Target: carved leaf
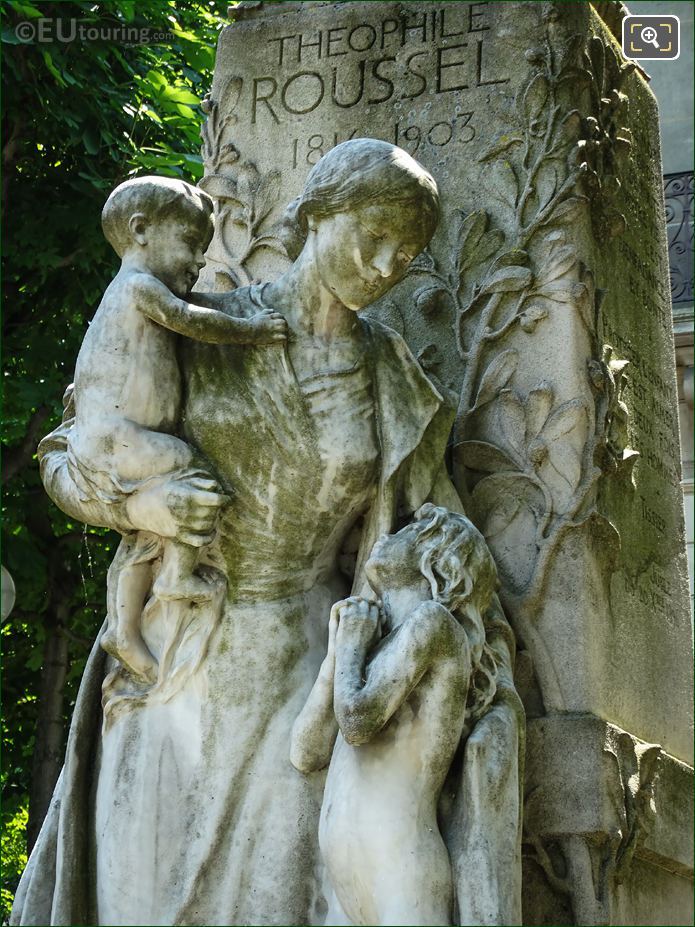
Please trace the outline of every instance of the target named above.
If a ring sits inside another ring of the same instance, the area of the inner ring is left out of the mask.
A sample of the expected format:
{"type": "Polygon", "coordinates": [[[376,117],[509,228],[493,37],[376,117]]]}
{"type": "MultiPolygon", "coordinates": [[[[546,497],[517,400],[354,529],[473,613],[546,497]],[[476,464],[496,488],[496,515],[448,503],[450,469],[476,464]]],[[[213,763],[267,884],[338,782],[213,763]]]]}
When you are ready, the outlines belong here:
{"type": "Polygon", "coordinates": [[[544,265],[536,280],[537,287],[540,288],[558,279],[568,272],[577,262],[577,254],[573,247],[568,246],[557,249],[553,252],[551,257],[544,265]]]}
{"type": "Polygon", "coordinates": [[[542,383],[539,387],[529,392],[526,402],[526,430],[527,440],[531,440],[539,434],[545,423],[551,409],[553,400],[553,391],[549,385],[542,383]]]}
{"type": "Polygon", "coordinates": [[[499,353],[488,366],[483,374],[473,408],[478,409],[493,400],[507,384],[516,370],[518,363],[518,353],[511,349],[499,353]]]}
{"type": "Polygon", "coordinates": [[[580,53],[583,47],[584,41],[584,34],[578,33],[573,35],[563,44],[561,54],[561,73],[569,67],[577,64],[580,59],[580,53]]]}
{"type": "Polygon", "coordinates": [[[499,230],[493,230],[483,235],[475,248],[465,266],[470,267],[480,264],[488,260],[492,255],[496,253],[504,242],[505,236],[503,232],[499,230]]]}
{"type": "Polygon", "coordinates": [[[426,250],[420,253],[411,263],[408,270],[408,273],[429,273],[435,270],[435,260],[427,248],[426,250]]]}
{"type": "Polygon", "coordinates": [[[503,253],[495,259],[491,267],[491,271],[495,271],[501,267],[512,266],[526,266],[529,262],[529,253],[521,249],[512,249],[503,253]]]}
{"type": "MultiPolygon", "coordinates": [[[[560,405],[550,414],[541,433],[548,446],[548,466],[564,481],[572,492],[576,489],[581,477],[582,454],[588,431],[588,415],[585,403],[580,399],[574,399],[560,405]]],[[[558,504],[563,500],[558,498],[558,504]]]]}
{"type": "Polygon", "coordinates": [[[559,79],[560,82],[571,82],[576,89],[579,90],[590,85],[594,80],[592,72],[586,68],[580,67],[572,67],[565,70],[559,79]]]}
{"type": "Polygon", "coordinates": [[[496,473],[502,471],[517,470],[517,464],[500,448],[487,442],[479,441],[465,441],[458,445],[457,454],[459,458],[468,469],[491,473],[496,473]]]}
{"type": "Polygon", "coordinates": [[[488,217],[485,210],[478,210],[466,216],[458,209],[455,214],[455,220],[453,224],[452,249],[456,252],[456,267],[459,274],[465,267],[469,266],[470,260],[487,227],[488,217]]]}
{"type": "Polygon", "coordinates": [[[581,299],[586,288],[582,283],[575,281],[568,280],[550,283],[537,290],[537,294],[541,296],[556,302],[567,303],[573,303],[581,299]]]}
{"type": "Polygon", "coordinates": [[[201,178],[198,185],[207,193],[214,198],[225,200],[234,200],[238,202],[237,191],[237,186],[234,179],[225,175],[217,174],[209,174],[201,178]]]}
{"type": "Polygon", "coordinates": [[[538,305],[531,305],[520,314],[519,319],[520,328],[527,333],[532,333],[535,329],[538,323],[548,317],[548,311],[544,306],[538,305]]]}
{"type": "Polygon", "coordinates": [[[543,73],[539,72],[532,79],[526,88],[523,95],[523,111],[527,125],[535,121],[543,110],[548,98],[549,88],[547,79],[543,73]]]}
{"type": "Polygon", "coordinates": [[[441,356],[436,344],[428,344],[418,352],[417,357],[418,361],[425,370],[431,369],[441,362],[441,356]]]}
{"type": "Polygon", "coordinates": [[[486,294],[506,292],[517,292],[529,286],[532,279],[532,273],[530,269],[525,267],[512,265],[513,266],[503,267],[491,275],[484,284],[480,293],[486,294]]]}
{"type": "Polygon", "coordinates": [[[552,221],[567,221],[575,218],[580,209],[588,203],[588,199],[583,196],[575,196],[569,198],[563,202],[559,203],[552,212],[552,221]]]}
{"type": "Polygon", "coordinates": [[[496,161],[493,169],[496,182],[492,190],[493,195],[503,203],[510,206],[513,209],[516,205],[518,197],[518,181],[512,165],[509,160],[504,159],[496,161]]]}
{"type": "Polygon", "coordinates": [[[507,444],[519,459],[523,459],[525,450],[526,420],[524,409],[520,396],[513,390],[505,389],[500,393],[497,403],[497,419],[500,430],[507,444]]]}
{"type": "Polygon", "coordinates": [[[224,103],[225,109],[232,112],[238,104],[243,84],[242,77],[234,76],[228,79],[223,85],[220,94],[220,98],[224,103]]]}
{"type": "Polygon", "coordinates": [[[485,537],[489,539],[501,534],[512,522],[522,507],[533,508],[534,497],[538,497],[538,490],[531,480],[520,473],[498,473],[486,477],[479,481],[472,493],[472,501],[476,521],[485,537]]]}
{"type": "Polygon", "coordinates": [[[545,208],[550,202],[555,195],[558,187],[558,173],[555,165],[551,162],[546,162],[539,171],[536,182],[536,193],[539,204],[539,209],[545,208]]]}
{"type": "Polygon", "coordinates": [[[510,136],[505,134],[500,136],[496,140],[478,159],[482,163],[494,160],[506,151],[513,147],[514,145],[523,143],[523,139],[517,136],[510,136]]]}
{"type": "Polygon", "coordinates": [[[255,165],[250,162],[245,162],[239,169],[237,185],[239,199],[247,205],[251,205],[257,188],[260,181],[260,175],[255,165]]]}
{"type": "Polygon", "coordinates": [[[601,95],[603,95],[604,83],[605,59],[605,51],[603,43],[601,39],[597,37],[593,37],[589,40],[588,47],[588,51],[593,73],[595,75],[596,81],[601,91],[601,95]]]}
{"type": "Polygon", "coordinates": [[[440,286],[434,286],[430,287],[426,287],[418,291],[415,301],[417,309],[425,315],[431,315],[441,310],[446,306],[448,296],[447,291],[440,286]]]}
{"type": "Polygon", "coordinates": [[[271,171],[262,176],[257,189],[254,204],[254,212],[256,221],[259,222],[267,216],[279,198],[281,181],[281,176],[279,171],[271,171]]]}

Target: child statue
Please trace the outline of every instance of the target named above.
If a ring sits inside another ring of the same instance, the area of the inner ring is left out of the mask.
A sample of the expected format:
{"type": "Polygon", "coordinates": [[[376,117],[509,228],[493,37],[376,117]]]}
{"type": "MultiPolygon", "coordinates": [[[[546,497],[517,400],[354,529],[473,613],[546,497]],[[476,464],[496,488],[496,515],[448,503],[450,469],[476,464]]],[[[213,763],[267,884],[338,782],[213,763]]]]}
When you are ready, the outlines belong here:
{"type": "Polygon", "coordinates": [[[490,705],[496,690],[496,662],[487,642],[482,615],[488,610],[497,584],[496,568],[482,536],[466,517],[426,503],[415,515],[415,521],[397,533],[382,537],[374,546],[365,571],[380,604],[355,596],[334,604],[330,615],[328,651],[315,684],[293,728],[290,760],[303,773],[326,766],[339,726],[340,732],[331,756],[320,821],[319,842],[334,896],[326,923],[361,925],[451,925],[453,898],[451,862],[437,824],[437,803],[460,740],[490,705]]]}
{"type": "MultiPolygon", "coordinates": [[[[177,426],[181,403],[181,382],[176,352],[177,334],[207,343],[273,344],[286,339],[286,324],[278,312],[262,311],[248,319],[235,319],[216,309],[197,305],[189,295],[205,262],[204,255],[213,235],[213,202],[207,194],[180,180],[156,177],[140,177],[121,184],[110,194],[102,213],[103,231],[121,259],[121,268],[107,288],[79,351],[75,375],[75,424],[69,437],[68,454],[71,476],[85,496],[108,502],[134,490],[142,482],[186,472],[195,459],[191,447],[172,433],[177,426]]],[[[115,607],[101,645],[137,678],[153,684],[157,677],[157,664],[141,635],[140,624],[143,602],[152,582],[152,549],[162,545],[162,564],[152,590],[158,599],[204,601],[211,597],[211,583],[196,572],[198,548],[176,539],[160,540],[143,533],[136,542],[143,550],[120,575],[115,607]]]]}

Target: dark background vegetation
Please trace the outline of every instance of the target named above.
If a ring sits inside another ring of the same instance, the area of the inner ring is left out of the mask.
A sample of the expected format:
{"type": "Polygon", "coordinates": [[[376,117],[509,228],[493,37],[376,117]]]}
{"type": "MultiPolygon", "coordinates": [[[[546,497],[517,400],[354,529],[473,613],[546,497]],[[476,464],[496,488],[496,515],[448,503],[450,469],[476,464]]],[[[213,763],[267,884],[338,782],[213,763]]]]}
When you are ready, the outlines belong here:
{"type": "Polygon", "coordinates": [[[17,592],[15,608],[2,625],[3,669],[2,786],[2,923],[7,919],[15,887],[42,822],[63,758],[67,729],[86,657],[105,613],[105,573],[119,537],[72,521],[51,503],[41,485],[35,453],[37,441],[61,420],[61,396],[71,380],[80,343],[105,287],[117,269],[117,259],[101,233],[100,212],[108,192],[122,179],[144,173],[167,174],[195,181],[202,175],[199,132],[202,117],[199,100],[209,90],[218,31],[228,22],[226,0],[113,0],[109,2],[24,2],[2,0],[2,156],[4,401],[2,562],[13,576],[17,592]],[[147,28],[174,36],[158,45],[76,40],[71,43],[20,42],[15,29],[20,22],[36,23],[42,18],[147,28]]]}

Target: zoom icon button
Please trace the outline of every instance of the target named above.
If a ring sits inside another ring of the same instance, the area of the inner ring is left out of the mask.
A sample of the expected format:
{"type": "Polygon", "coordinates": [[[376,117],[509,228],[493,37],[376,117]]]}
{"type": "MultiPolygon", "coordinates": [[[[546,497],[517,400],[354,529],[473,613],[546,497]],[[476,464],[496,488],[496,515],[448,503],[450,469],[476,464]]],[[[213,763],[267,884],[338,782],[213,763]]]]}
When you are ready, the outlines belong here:
{"type": "Polygon", "coordinates": [[[674,15],[647,16],[627,15],[622,24],[622,46],[624,54],[630,58],[640,60],[673,60],[679,58],[680,46],[680,19],[674,15]]]}

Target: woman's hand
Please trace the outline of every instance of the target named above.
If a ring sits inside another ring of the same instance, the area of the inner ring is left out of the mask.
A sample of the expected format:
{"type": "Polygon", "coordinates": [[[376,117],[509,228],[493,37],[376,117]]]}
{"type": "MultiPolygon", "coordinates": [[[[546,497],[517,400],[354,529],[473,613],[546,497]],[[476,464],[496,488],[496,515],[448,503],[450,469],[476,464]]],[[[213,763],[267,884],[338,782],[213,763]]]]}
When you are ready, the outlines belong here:
{"type": "Polygon", "coordinates": [[[220,509],[229,501],[229,497],[220,492],[219,484],[201,470],[191,470],[177,476],[171,476],[160,481],[149,481],[129,497],[126,504],[127,515],[134,528],[154,533],[162,537],[173,538],[195,547],[205,546],[213,540],[220,509]]]}

